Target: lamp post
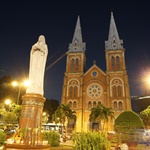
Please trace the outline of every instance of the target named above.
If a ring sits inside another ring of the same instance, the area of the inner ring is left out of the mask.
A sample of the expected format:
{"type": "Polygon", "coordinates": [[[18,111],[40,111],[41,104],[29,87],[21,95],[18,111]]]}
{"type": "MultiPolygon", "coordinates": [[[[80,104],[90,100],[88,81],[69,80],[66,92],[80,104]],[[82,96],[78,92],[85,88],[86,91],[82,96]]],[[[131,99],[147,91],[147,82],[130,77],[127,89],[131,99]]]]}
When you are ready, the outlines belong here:
{"type": "Polygon", "coordinates": [[[17,105],[19,104],[20,95],[21,89],[21,87],[26,86],[24,87],[28,87],[30,84],[29,80],[26,80],[22,83],[18,83],[17,81],[13,81],[12,84],[12,86],[16,87],[17,85],[18,87],[18,92],[17,105]]]}

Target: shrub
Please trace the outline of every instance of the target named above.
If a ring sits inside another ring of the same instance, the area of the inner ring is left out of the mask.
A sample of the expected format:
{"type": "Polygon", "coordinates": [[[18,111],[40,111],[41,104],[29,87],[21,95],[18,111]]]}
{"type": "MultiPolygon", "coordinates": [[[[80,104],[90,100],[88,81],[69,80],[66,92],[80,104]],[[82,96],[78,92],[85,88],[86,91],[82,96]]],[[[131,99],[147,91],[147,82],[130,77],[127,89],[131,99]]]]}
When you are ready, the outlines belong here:
{"type": "Polygon", "coordinates": [[[142,136],[144,127],[144,124],[142,120],[135,112],[131,111],[125,111],[119,115],[116,119],[115,122],[115,127],[114,125],[115,130],[118,135],[119,137],[118,136],[118,140],[119,138],[120,137],[123,142],[143,142],[142,136]]]}
{"type": "Polygon", "coordinates": [[[110,148],[110,143],[107,138],[106,134],[97,132],[93,131],[95,132],[88,131],[88,132],[81,131],[83,132],[77,133],[78,132],[73,132],[72,139],[75,145],[74,145],[73,149],[76,150],[109,150],[110,148]]]}
{"type": "Polygon", "coordinates": [[[59,140],[60,134],[58,132],[54,131],[47,131],[49,132],[45,131],[42,133],[42,137],[44,141],[45,140],[49,142],[47,143],[51,145],[49,146],[55,147],[59,146],[59,140]]]}
{"type": "Polygon", "coordinates": [[[6,134],[2,131],[0,129],[0,144],[4,144],[6,139],[6,134]]]}
{"type": "Polygon", "coordinates": [[[124,131],[128,132],[134,129],[144,129],[144,124],[142,120],[135,112],[131,111],[125,111],[122,113],[116,118],[115,123],[115,131],[118,132],[124,132],[124,131]]]}

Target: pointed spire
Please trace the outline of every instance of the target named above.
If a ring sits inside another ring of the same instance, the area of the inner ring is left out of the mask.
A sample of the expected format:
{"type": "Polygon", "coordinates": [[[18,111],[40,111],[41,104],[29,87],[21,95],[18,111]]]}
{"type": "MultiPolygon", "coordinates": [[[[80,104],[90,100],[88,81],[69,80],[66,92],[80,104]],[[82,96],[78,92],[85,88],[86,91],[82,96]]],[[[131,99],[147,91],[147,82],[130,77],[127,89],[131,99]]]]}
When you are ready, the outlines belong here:
{"type": "Polygon", "coordinates": [[[82,42],[82,35],[81,31],[80,20],[79,15],[78,17],[75,30],[73,38],[72,43],[69,44],[69,52],[84,52],[85,50],[85,43],[82,42]]]}
{"type": "Polygon", "coordinates": [[[108,41],[105,41],[105,48],[106,50],[110,50],[117,49],[115,50],[120,49],[124,49],[123,46],[123,42],[124,41],[120,40],[116,26],[113,14],[113,12],[111,12],[110,26],[109,31],[108,41]]]}

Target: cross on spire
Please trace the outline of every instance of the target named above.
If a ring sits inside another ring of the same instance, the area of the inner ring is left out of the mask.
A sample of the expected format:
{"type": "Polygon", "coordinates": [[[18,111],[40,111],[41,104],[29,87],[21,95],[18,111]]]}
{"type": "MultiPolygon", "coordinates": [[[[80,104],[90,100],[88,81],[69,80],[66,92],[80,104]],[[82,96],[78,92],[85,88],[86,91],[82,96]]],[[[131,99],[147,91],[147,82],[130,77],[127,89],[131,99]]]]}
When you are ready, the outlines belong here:
{"type": "Polygon", "coordinates": [[[94,59],[93,64],[96,65],[96,61],[94,59]]]}

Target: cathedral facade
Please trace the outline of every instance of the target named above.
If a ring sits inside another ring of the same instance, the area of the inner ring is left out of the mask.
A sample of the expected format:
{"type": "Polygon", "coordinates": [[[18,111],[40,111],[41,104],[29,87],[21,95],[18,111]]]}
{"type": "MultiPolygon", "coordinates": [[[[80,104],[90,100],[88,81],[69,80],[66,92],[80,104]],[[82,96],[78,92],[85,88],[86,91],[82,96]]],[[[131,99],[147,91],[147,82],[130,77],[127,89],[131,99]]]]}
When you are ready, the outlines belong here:
{"type": "MultiPolygon", "coordinates": [[[[116,118],[120,113],[126,110],[131,110],[131,106],[129,85],[128,78],[125,61],[125,50],[123,46],[123,41],[119,37],[114,18],[113,13],[111,13],[110,24],[108,39],[105,43],[105,51],[106,69],[106,73],[98,67],[94,61],[93,65],[86,71],[85,69],[86,59],[86,46],[82,39],[82,35],[80,22],[80,18],[78,17],[73,38],[71,43],[69,45],[69,49],[67,53],[66,66],[66,71],[64,74],[64,78],[61,103],[64,104],[69,104],[72,110],[76,111],[77,120],[76,123],[76,130],[79,131],[83,130],[87,131],[93,128],[94,122],[89,122],[89,116],[91,112],[91,108],[95,107],[99,104],[103,104],[105,107],[114,109],[114,114],[116,118]]],[[[113,131],[114,121],[109,119],[106,129],[108,131],[113,131]]]]}

